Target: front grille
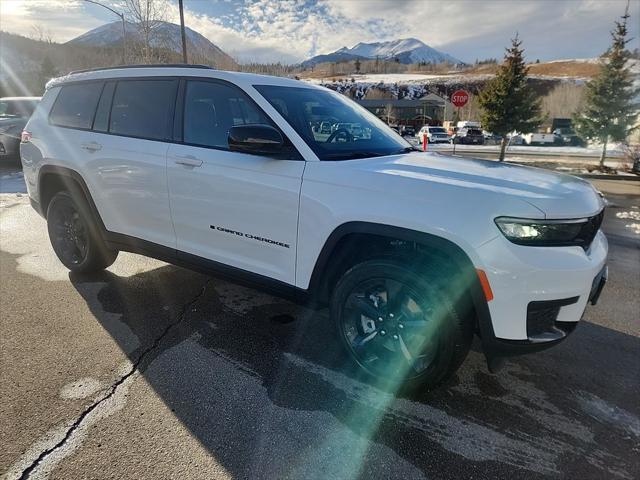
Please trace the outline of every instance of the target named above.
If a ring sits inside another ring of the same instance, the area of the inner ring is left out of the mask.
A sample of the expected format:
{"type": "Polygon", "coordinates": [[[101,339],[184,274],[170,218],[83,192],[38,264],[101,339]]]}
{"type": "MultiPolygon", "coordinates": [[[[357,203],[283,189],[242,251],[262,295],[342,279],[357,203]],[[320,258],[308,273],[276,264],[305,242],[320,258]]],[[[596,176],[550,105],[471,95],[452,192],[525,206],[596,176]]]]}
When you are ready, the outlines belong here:
{"type": "Polygon", "coordinates": [[[576,238],[576,242],[586,250],[589,248],[599,229],[602,223],[604,216],[604,208],[601,212],[594,216],[589,218],[588,220],[582,227],[576,238]]]}
{"type": "Polygon", "coordinates": [[[580,297],[571,297],[571,298],[555,300],[529,302],[527,309],[527,335],[529,339],[555,333],[561,325],[567,322],[556,322],[561,307],[573,304],[577,302],[580,297]]]}

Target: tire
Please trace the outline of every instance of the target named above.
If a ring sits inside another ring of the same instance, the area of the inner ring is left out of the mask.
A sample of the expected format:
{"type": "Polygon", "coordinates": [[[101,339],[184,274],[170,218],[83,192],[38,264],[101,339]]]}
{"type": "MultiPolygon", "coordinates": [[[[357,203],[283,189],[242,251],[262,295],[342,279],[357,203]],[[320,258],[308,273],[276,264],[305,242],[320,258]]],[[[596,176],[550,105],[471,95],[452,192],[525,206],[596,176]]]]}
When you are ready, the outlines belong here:
{"type": "Polygon", "coordinates": [[[447,271],[446,266],[433,264],[419,268],[407,266],[417,264],[393,258],[385,258],[365,261],[349,269],[335,285],[330,304],[331,315],[335,323],[339,340],[350,358],[359,376],[386,390],[396,392],[432,388],[450,377],[459,367],[466,357],[473,337],[473,324],[471,316],[463,306],[461,301],[456,302],[451,291],[451,283],[442,280],[443,272],[447,271]]]}
{"type": "Polygon", "coordinates": [[[113,264],[117,257],[119,251],[109,249],[104,242],[88,207],[81,194],[64,191],[58,193],[51,199],[47,211],[47,224],[50,241],[54,251],[59,259],[70,271],[80,273],[89,273],[102,270],[113,264]]]}

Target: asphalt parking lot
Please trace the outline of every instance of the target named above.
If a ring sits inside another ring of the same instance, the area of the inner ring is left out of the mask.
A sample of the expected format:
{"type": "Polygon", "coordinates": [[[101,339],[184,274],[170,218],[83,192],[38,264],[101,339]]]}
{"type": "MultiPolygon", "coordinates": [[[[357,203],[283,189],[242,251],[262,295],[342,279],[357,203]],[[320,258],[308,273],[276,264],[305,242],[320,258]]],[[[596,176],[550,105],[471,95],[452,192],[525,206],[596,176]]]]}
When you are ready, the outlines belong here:
{"type": "Polygon", "coordinates": [[[0,472],[7,478],[247,478],[341,479],[354,478],[452,479],[577,478],[640,478],[640,181],[597,181],[610,203],[603,226],[610,242],[610,280],[598,306],[589,308],[575,333],[560,346],[538,354],[511,359],[499,374],[491,375],[476,347],[454,378],[436,391],[396,398],[357,381],[343,371],[344,356],[335,347],[326,311],[312,311],[255,291],[143,257],[122,253],[110,270],[96,276],[73,276],[57,261],[48,242],[45,223],[30,207],[26,195],[10,193],[0,195],[0,412],[2,437],[0,472]]]}

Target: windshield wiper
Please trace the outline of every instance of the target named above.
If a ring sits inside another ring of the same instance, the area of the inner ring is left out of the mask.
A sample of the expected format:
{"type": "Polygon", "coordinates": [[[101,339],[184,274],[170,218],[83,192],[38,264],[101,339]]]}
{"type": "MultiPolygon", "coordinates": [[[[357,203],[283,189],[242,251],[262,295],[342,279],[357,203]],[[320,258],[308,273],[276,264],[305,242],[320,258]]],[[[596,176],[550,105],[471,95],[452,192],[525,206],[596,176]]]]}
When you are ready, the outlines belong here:
{"type": "Polygon", "coordinates": [[[390,155],[400,154],[405,153],[409,153],[415,151],[419,151],[419,152],[423,151],[419,148],[414,146],[409,146],[411,147],[406,147],[402,149],[391,154],[390,155]]]}
{"type": "Polygon", "coordinates": [[[363,152],[339,152],[326,154],[322,157],[327,160],[344,160],[364,158],[377,157],[391,155],[387,153],[374,152],[370,151],[365,151],[363,152]]]}

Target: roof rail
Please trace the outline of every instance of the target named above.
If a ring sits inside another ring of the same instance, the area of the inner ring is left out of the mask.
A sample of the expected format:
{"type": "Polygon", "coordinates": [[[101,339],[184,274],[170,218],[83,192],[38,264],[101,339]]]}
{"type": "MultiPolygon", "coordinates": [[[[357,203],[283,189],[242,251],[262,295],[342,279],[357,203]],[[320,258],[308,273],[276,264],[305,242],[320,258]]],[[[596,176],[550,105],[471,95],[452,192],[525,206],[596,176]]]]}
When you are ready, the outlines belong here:
{"type": "Polygon", "coordinates": [[[71,71],[69,74],[85,73],[90,72],[118,69],[150,68],[183,68],[206,69],[214,70],[214,68],[210,66],[198,64],[136,64],[134,65],[125,65],[105,67],[100,67],[88,69],[71,71]]]}

